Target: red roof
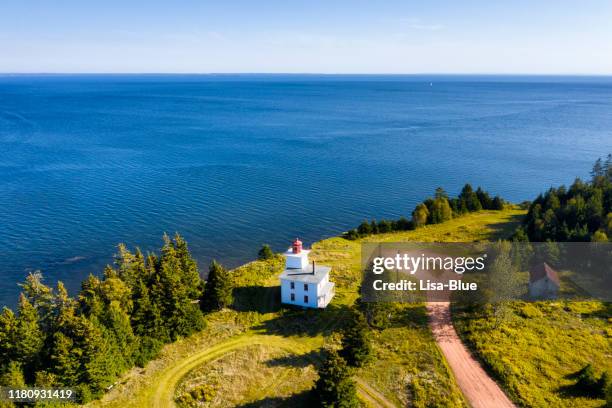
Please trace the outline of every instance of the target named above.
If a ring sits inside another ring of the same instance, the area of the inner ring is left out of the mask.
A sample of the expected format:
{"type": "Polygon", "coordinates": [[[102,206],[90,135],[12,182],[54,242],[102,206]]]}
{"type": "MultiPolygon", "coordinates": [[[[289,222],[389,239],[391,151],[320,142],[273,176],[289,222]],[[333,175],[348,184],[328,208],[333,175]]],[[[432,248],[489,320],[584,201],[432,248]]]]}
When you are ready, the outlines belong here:
{"type": "Polygon", "coordinates": [[[540,280],[546,277],[550,280],[554,282],[558,285],[560,285],[559,278],[557,272],[546,263],[539,264],[534,267],[530,270],[530,282],[535,282],[540,280]]]}

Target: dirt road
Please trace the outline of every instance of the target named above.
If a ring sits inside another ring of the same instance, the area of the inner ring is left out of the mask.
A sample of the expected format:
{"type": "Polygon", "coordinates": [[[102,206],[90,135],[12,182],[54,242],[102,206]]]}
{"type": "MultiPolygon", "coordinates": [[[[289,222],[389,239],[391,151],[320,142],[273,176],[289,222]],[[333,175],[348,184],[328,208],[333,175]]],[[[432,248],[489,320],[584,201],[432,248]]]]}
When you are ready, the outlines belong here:
{"type": "Polygon", "coordinates": [[[480,365],[472,356],[462,343],[451,322],[449,302],[427,302],[427,308],[429,323],[435,338],[447,361],[456,379],[457,383],[467,400],[473,408],[509,408],[514,406],[498,385],[492,380],[480,365]]]}

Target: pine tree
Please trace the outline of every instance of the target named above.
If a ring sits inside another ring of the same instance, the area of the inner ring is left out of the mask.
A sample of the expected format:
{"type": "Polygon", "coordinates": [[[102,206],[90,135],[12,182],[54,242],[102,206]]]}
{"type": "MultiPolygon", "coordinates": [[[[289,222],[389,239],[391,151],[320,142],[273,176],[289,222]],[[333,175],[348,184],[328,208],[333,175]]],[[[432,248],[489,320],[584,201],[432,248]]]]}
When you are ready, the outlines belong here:
{"type": "Polygon", "coordinates": [[[78,304],[79,312],[84,315],[89,316],[93,315],[98,316],[102,315],[104,308],[104,303],[100,297],[99,293],[100,291],[100,279],[91,274],[81,283],[81,289],[78,295],[78,304]]]}
{"type": "Polygon", "coordinates": [[[112,336],[112,341],[117,347],[116,357],[122,359],[117,364],[122,371],[132,366],[134,362],[134,356],[137,344],[130,322],[130,318],[127,312],[119,304],[116,300],[109,304],[104,321],[104,325],[108,332],[112,336]]]}
{"type": "Polygon", "coordinates": [[[459,196],[460,208],[460,212],[472,212],[481,210],[482,206],[479,200],[477,194],[473,190],[471,184],[466,184],[463,188],[459,196]]]}
{"type": "Polygon", "coordinates": [[[597,179],[604,176],[604,165],[601,158],[598,158],[594,164],[590,174],[592,178],[593,183],[594,183],[598,180],[597,179]]]}
{"type": "Polygon", "coordinates": [[[0,372],[7,368],[9,364],[15,357],[15,349],[18,320],[14,313],[10,308],[4,307],[0,316],[0,372]]]}
{"type": "Polygon", "coordinates": [[[326,408],[350,408],[359,406],[357,398],[355,382],[351,379],[351,372],[345,360],[340,357],[336,351],[331,350],[319,370],[318,369],[319,377],[315,385],[315,393],[318,398],[319,406],[326,408]]]}
{"type": "Polygon", "coordinates": [[[266,260],[270,259],[274,257],[274,254],[272,250],[268,244],[264,244],[258,253],[258,259],[261,260],[266,260]]]}
{"type": "Polygon", "coordinates": [[[197,302],[201,292],[199,275],[192,259],[187,259],[184,254],[188,250],[179,242],[172,242],[165,234],[160,260],[154,260],[155,268],[152,274],[152,281],[150,287],[150,298],[152,303],[158,307],[171,340],[174,340],[180,336],[185,336],[203,328],[204,324],[203,318],[198,309],[197,302]]]}
{"type": "Polygon", "coordinates": [[[33,380],[35,372],[40,361],[40,355],[43,345],[45,337],[39,326],[39,318],[36,310],[27,299],[24,294],[21,294],[19,300],[18,316],[15,334],[15,359],[22,363],[26,378],[33,380]]]}
{"type": "Polygon", "coordinates": [[[369,336],[368,326],[364,316],[360,312],[356,311],[353,314],[353,319],[343,332],[342,343],[342,348],[338,354],[345,359],[349,366],[358,367],[362,366],[369,360],[371,353],[371,346],[369,336]]]}
{"type": "Polygon", "coordinates": [[[476,191],[476,195],[481,204],[482,209],[493,209],[493,201],[489,195],[488,192],[485,191],[479,186],[476,191]]]}
{"type": "Polygon", "coordinates": [[[39,272],[29,273],[25,282],[19,284],[22,288],[24,294],[37,311],[39,315],[43,331],[50,332],[56,315],[56,306],[55,297],[51,288],[47,286],[43,283],[43,275],[39,272]]]}
{"type": "Polygon", "coordinates": [[[360,236],[365,236],[369,235],[373,233],[371,223],[370,223],[366,220],[365,220],[358,226],[357,230],[360,236]]]}
{"type": "Polygon", "coordinates": [[[412,220],[413,224],[415,227],[419,227],[427,224],[427,221],[429,217],[429,211],[424,203],[421,203],[416,207],[412,214],[412,220]]]}
{"type": "Polygon", "coordinates": [[[435,224],[444,222],[450,220],[452,217],[452,210],[450,206],[447,198],[441,197],[437,197],[433,202],[430,215],[431,223],[435,224]]]}
{"type": "Polygon", "coordinates": [[[0,385],[9,387],[14,388],[22,388],[26,386],[26,382],[20,362],[12,361],[7,364],[6,368],[0,375],[0,385]]]}
{"type": "Polygon", "coordinates": [[[233,301],[233,286],[230,273],[220,264],[213,260],[210,266],[208,278],[206,282],[203,297],[201,303],[204,311],[213,311],[222,309],[231,305],[233,301]]]}
{"type": "Polygon", "coordinates": [[[100,323],[83,318],[79,321],[82,326],[82,338],[80,338],[79,346],[82,351],[81,364],[81,383],[86,384],[93,394],[93,396],[99,396],[107,386],[111,384],[116,376],[122,373],[125,367],[122,359],[116,357],[121,355],[112,342],[112,338],[100,323]]]}
{"type": "Polygon", "coordinates": [[[503,210],[504,208],[504,201],[499,196],[495,196],[492,202],[492,206],[491,209],[494,210],[503,210]]]}
{"type": "Polygon", "coordinates": [[[80,378],[79,373],[80,365],[79,361],[82,355],[82,350],[75,350],[74,343],[72,339],[64,333],[58,331],[53,334],[53,345],[50,357],[51,361],[50,367],[53,373],[57,376],[58,384],[69,386],[74,386],[80,382],[80,378]]]}

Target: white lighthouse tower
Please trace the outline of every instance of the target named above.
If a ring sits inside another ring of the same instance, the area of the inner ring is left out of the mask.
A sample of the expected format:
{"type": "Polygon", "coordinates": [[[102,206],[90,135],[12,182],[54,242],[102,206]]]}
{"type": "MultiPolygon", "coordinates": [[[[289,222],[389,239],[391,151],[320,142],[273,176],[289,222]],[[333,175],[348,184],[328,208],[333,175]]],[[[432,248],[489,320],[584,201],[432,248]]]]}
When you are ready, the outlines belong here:
{"type": "Polygon", "coordinates": [[[313,261],[311,265],[308,258],[309,250],[304,249],[301,241],[297,237],[289,249],[285,252],[286,264],[284,272],[280,275],[281,293],[281,301],[282,303],[311,308],[325,308],[334,296],[334,283],[329,281],[329,275],[331,268],[327,266],[318,265],[313,261]]]}

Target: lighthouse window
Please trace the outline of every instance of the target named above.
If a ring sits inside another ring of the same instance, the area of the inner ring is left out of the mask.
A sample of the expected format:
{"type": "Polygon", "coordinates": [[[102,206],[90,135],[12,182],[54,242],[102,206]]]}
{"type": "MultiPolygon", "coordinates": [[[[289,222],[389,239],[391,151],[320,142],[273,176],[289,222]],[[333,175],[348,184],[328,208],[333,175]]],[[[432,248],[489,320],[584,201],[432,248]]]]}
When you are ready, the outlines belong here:
{"type": "Polygon", "coordinates": [[[309,300],[307,299],[309,299],[307,295],[305,295],[304,298],[304,303],[308,303],[309,300]]]}
{"type": "Polygon", "coordinates": [[[295,289],[295,284],[294,282],[290,282],[290,289],[295,289]]]}
{"type": "Polygon", "coordinates": [[[304,291],[308,291],[308,284],[304,284],[304,291]]]}
{"type": "Polygon", "coordinates": [[[293,293],[292,292],[290,297],[291,301],[295,301],[295,294],[293,293]]]}

